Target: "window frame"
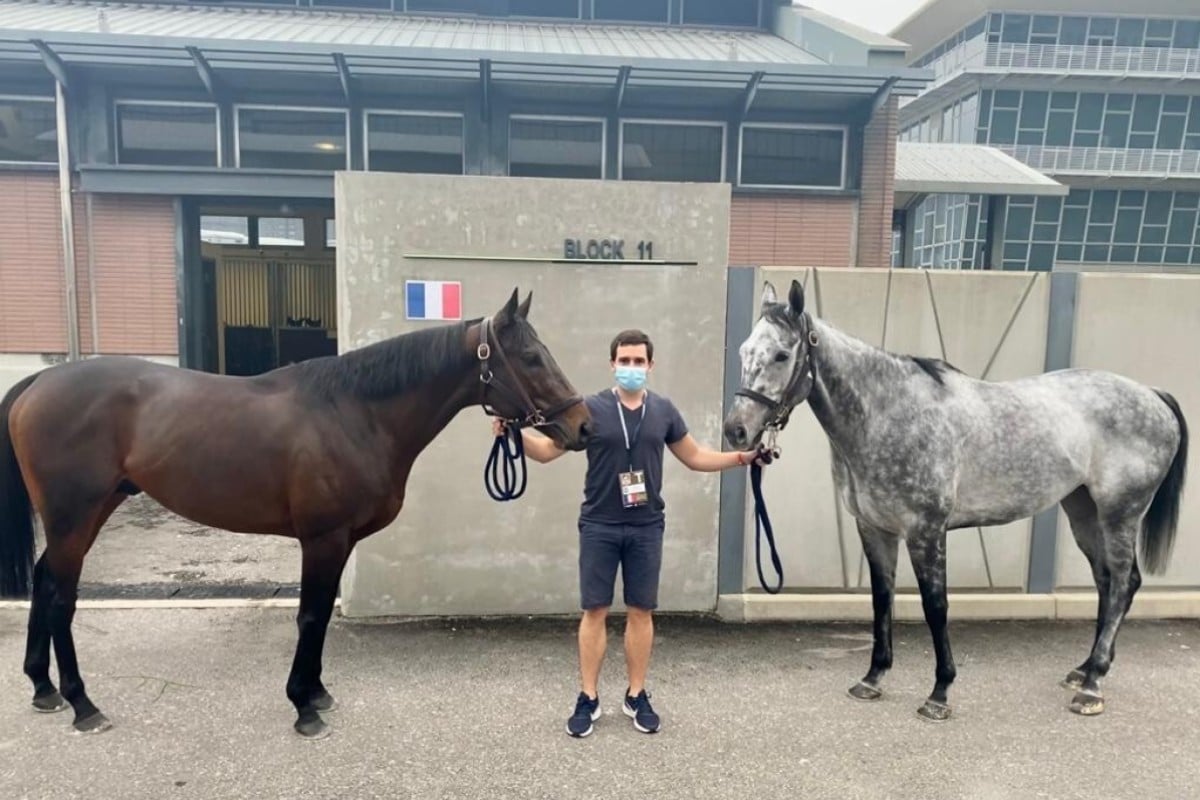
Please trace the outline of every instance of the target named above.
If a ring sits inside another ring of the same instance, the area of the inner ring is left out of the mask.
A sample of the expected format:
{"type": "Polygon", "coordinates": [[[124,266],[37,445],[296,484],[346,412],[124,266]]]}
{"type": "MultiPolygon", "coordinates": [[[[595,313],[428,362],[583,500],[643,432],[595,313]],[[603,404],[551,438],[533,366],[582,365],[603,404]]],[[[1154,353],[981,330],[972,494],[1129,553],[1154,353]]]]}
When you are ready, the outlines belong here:
{"type": "Polygon", "coordinates": [[[213,168],[224,167],[221,108],[218,103],[206,101],[183,101],[152,99],[119,98],[112,101],[113,112],[112,121],[113,162],[117,165],[147,167],[179,168],[183,169],[192,168],[185,165],[150,165],[121,161],[120,115],[118,110],[121,106],[213,108],[216,130],[216,159],[213,168]]]}
{"type": "Polygon", "coordinates": [[[362,112],[362,131],[363,171],[371,171],[370,162],[370,139],[369,120],[372,115],[386,116],[449,118],[458,118],[461,127],[460,150],[462,170],[459,174],[467,175],[466,121],[464,112],[430,110],[364,108],[362,112]]]}
{"type": "MultiPolygon", "coordinates": [[[[311,106],[256,104],[233,104],[234,168],[239,169],[267,169],[276,172],[275,168],[243,167],[242,162],[240,130],[240,115],[242,110],[263,110],[332,113],[342,113],[344,124],[344,133],[346,141],[344,170],[351,170],[351,125],[349,109],[335,106],[311,106]]],[[[322,173],[326,170],[301,169],[292,171],[307,173],[322,173]]]]}
{"type": "Polygon", "coordinates": [[[522,121],[573,122],[599,123],[601,128],[601,149],[600,180],[607,180],[607,151],[608,145],[607,118],[602,117],[574,115],[532,114],[520,114],[514,113],[509,115],[507,127],[505,176],[511,176],[512,156],[512,120],[522,121]]]}
{"type": "MultiPolygon", "coordinates": [[[[728,122],[720,120],[696,120],[672,118],[620,118],[618,138],[617,180],[625,181],[624,172],[624,146],[626,125],[661,125],[703,127],[714,127],[721,129],[721,156],[720,175],[716,183],[728,183],[728,122]]],[[[689,181],[703,184],[706,181],[689,181]]]]}
{"type": "Polygon", "coordinates": [[[759,122],[744,122],[739,126],[737,160],[737,186],[741,188],[822,191],[837,192],[846,190],[847,178],[849,135],[849,126],[836,124],[759,122]],[[744,133],[747,128],[783,129],[798,130],[836,130],[842,132],[841,164],[838,186],[779,184],[751,184],[742,182],[742,174],[744,155],[744,133]]]}

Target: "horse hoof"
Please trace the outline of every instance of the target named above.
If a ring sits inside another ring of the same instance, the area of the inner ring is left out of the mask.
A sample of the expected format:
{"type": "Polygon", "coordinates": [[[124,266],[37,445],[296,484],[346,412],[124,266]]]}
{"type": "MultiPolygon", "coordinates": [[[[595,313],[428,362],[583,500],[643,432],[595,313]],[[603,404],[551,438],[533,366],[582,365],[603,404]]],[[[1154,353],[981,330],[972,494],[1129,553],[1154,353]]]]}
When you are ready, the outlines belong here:
{"type": "Polygon", "coordinates": [[[87,734],[94,734],[103,732],[112,728],[112,723],[107,719],[103,713],[98,711],[83,719],[77,720],[72,724],[74,728],[78,733],[87,734]]]}
{"type": "Polygon", "coordinates": [[[312,697],[311,704],[314,709],[319,712],[330,712],[337,709],[337,703],[333,696],[326,691],[312,697]]]}
{"type": "Polygon", "coordinates": [[[1069,672],[1067,676],[1061,681],[1060,685],[1064,688],[1076,691],[1081,689],[1086,676],[1080,671],[1076,669],[1069,672]]]}
{"type": "Polygon", "coordinates": [[[320,717],[314,714],[312,718],[308,719],[300,719],[295,723],[294,728],[298,735],[307,740],[318,740],[328,737],[332,731],[323,721],[320,717]]]}
{"type": "Polygon", "coordinates": [[[48,714],[58,712],[66,709],[69,706],[58,691],[54,691],[41,696],[35,696],[31,704],[36,712],[48,714]]]}
{"type": "Polygon", "coordinates": [[[951,709],[948,705],[931,700],[927,700],[924,704],[917,712],[920,717],[929,722],[939,723],[947,721],[951,715],[951,709]]]}
{"type": "Polygon", "coordinates": [[[1105,703],[1104,698],[1095,694],[1080,691],[1076,693],[1069,707],[1072,712],[1084,716],[1092,716],[1101,714],[1105,709],[1105,703]]]}
{"type": "Polygon", "coordinates": [[[864,701],[873,701],[882,698],[882,691],[878,688],[861,681],[848,690],[848,694],[853,698],[864,701]]]}

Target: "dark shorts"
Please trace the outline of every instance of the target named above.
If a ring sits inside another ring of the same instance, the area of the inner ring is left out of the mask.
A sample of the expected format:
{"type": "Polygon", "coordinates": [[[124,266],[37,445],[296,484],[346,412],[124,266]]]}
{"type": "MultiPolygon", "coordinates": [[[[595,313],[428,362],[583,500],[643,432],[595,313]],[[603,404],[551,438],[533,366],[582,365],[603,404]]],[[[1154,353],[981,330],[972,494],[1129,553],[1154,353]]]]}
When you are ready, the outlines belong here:
{"type": "Polygon", "coordinates": [[[651,610],[656,608],[662,556],[664,525],[660,524],[637,526],[600,524],[581,520],[579,524],[580,536],[579,562],[581,605],[583,609],[612,606],[617,569],[620,564],[624,590],[625,606],[651,610]]]}

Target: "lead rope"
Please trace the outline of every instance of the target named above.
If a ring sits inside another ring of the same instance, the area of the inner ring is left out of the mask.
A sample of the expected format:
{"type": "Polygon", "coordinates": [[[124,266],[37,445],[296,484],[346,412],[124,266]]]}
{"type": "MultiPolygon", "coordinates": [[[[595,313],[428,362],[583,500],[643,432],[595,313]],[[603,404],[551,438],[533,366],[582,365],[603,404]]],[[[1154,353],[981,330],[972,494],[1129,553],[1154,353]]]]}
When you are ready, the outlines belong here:
{"type": "MultiPolygon", "coordinates": [[[[754,499],[755,529],[755,545],[756,567],[760,585],[769,594],[779,594],[783,584],[783,569],[774,538],[773,529],[762,493],[762,479],[763,467],[759,463],[759,456],[751,464],[751,483],[754,499]],[[774,588],[769,587],[763,573],[761,554],[761,540],[764,533],[768,542],[772,564],[779,579],[774,588]]],[[[762,451],[761,457],[769,463],[779,456],[780,452],[774,443],[776,432],[772,429],[769,435],[769,443],[762,451]]]]}
{"type": "Polygon", "coordinates": [[[527,465],[520,423],[510,423],[504,426],[503,432],[496,437],[484,470],[485,487],[490,497],[500,503],[515,500],[524,494],[527,484],[527,465]]]}

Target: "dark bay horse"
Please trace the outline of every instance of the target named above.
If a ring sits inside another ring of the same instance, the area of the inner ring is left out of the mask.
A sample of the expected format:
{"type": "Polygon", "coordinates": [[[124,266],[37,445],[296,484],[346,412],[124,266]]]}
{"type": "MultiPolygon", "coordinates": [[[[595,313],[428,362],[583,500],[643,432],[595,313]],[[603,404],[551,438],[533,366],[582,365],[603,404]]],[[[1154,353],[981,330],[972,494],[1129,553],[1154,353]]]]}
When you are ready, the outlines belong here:
{"type": "Polygon", "coordinates": [[[725,422],[726,439],[740,449],[757,443],[766,431],[781,427],[794,407],[806,399],[831,444],[833,477],[841,501],[855,518],[870,570],[874,615],[874,644],[869,672],[849,693],[860,700],[879,699],[881,678],[892,665],[892,602],[899,544],[904,541],[912,561],[936,655],[935,688],[919,712],[926,720],[943,721],[950,716],[947,693],[956,673],[947,631],[946,530],[1006,524],[1062,503],[1077,543],[1091,564],[1099,596],[1096,636],[1089,656],[1063,683],[1075,691],[1070,710],[1087,715],[1102,713],[1105,704],[1097,681],[1110,670],[1118,630],[1142,581],[1135,550],[1141,533],[1141,558],[1151,574],[1165,571],[1172,550],[1186,470],[1188,432],[1180,406],[1170,394],[1105,371],[1070,369],[1004,382],[977,381],[941,361],[890,354],[852,337],[805,312],[803,287],[793,280],[787,301],[781,304],[769,282],[763,289],[760,320],[740,349],[742,386],[725,422]]]}
{"type": "Polygon", "coordinates": [[[479,404],[500,416],[540,428],[566,450],[585,447],[590,419],[585,406],[527,319],[531,296],[519,305],[517,291],[494,317],[414,331],[334,357],[317,358],[253,377],[227,377],[165,366],[134,358],[102,357],[52,367],[18,383],[0,403],[0,596],[32,597],[24,671],[34,684],[34,709],[50,712],[72,705],[76,730],[93,733],[111,725],[85,693],[71,632],[82,562],[107,517],[129,496],[144,492],[172,511],[201,524],[237,532],[287,536],[300,540],[302,560],[299,637],[285,692],[297,711],[296,731],[307,738],[329,733],[319,714],[335,705],[321,681],[323,643],[343,568],[354,544],[389,524],[400,512],[414,459],[462,409],[479,404]],[[34,564],[33,510],[41,518],[47,548],[34,564]],[[51,643],[58,663],[61,694],[49,677],[51,643]]]}

